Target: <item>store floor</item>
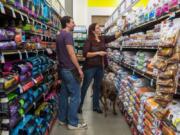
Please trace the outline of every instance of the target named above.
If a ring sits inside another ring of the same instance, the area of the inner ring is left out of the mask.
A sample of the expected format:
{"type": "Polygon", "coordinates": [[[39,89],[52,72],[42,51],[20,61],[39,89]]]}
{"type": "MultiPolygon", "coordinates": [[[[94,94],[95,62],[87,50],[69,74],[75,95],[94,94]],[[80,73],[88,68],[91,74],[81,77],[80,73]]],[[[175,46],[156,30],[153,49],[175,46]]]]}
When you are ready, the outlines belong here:
{"type": "Polygon", "coordinates": [[[91,107],[91,96],[90,98],[91,93],[90,89],[84,105],[83,115],[81,115],[79,116],[81,121],[83,121],[87,122],[88,126],[88,129],[86,130],[79,130],[73,131],[67,130],[67,128],[61,126],[56,123],[51,133],[51,135],[131,135],[130,129],[129,128],[120,112],[118,110],[118,115],[116,116],[113,115],[112,111],[109,111],[108,113],[108,117],[105,118],[103,114],[99,114],[92,112],[91,107]]]}

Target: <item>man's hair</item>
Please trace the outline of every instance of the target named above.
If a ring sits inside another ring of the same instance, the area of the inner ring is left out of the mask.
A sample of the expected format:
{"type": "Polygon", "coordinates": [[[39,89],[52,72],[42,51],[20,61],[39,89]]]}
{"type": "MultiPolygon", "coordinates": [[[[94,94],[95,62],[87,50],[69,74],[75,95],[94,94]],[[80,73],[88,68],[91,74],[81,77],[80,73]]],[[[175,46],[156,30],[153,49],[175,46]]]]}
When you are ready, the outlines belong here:
{"type": "Polygon", "coordinates": [[[67,16],[63,16],[65,17],[62,17],[60,21],[61,21],[61,24],[62,28],[66,28],[66,24],[69,23],[72,18],[73,17],[67,16]]]}

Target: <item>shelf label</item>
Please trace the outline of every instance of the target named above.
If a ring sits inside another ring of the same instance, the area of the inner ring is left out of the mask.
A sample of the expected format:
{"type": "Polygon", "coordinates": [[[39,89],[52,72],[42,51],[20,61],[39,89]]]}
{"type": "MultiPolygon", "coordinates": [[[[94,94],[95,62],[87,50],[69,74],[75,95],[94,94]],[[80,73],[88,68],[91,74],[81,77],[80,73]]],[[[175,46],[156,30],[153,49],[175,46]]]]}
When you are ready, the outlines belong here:
{"type": "Polygon", "coordinates": [[[35,20],[33,18],[32,20],[32,24],[34,25],[35,24],[35,20]]]}
{"type": "Polygon", "coordinates": [[[33,104],[34,108],[36,108],[36,103],[34,101],[33,104]]]}
{"type": "Polygon", "coordinates": [[[24,18],[21,12],[19,12],[20,14],[21,20],[24,21],[24,18]]]}
{"type": "Polygon", "coordinates": [[[150,86],[153,86],[154,80],[155,79],[151,79],[150,84],[150,86]]]}
{"type": "Polygon", "coordinates": [[[28,59],[29,58],[27,50],[25,50],[26,58],[28,59]]]}
{"type": "Polygon", "coordinates": [[[175,17],[176,13],[175,15],[175,12],[172,12],[168,14],[170,14],[169,19],[170,17],[170,19],[175,17]]]}
{"type": "Polygon", "coordinates": [[[135,72],[133,69],[133,74],[134,76],[135,72]]]}
{"type": "Polygon", "coordinates": [[[18,49],[18,52],[20,60],[22,60],[22,54],[18,49]]]}
{"type": "Polygon", "coordinates": [[[26,15],[27,21],[29,24],[30,22],[29,17],[26,15]]]}
{"type": "Polygon", "coordinates": [[[0,7],[2,15],[3,14],[5,14],[4,4],[3,6],[2,2],[0,2],[0,7]]]}
{"type": "Polygon", "coordinates": [[[23,89],[21,85],[19,84],[18,86],[20,90],[20,93],[23,93],[23,89]]]}
{"type": "Polygon", "coordinates": [[[5,58],[3,52],[1,58],[1,63],[5,63],[5,58]]]}
{"type": "Polygon", "coordinates": [[[11,7],[11,11],[12,11],[13,18],[16,18],[16,15],[13,7],[11,7]]]}
{"type": "Polygon", "coordinates": [[[46,50],[48,54],[52,54],[53,53],[51,49],[49,48],[46,49],[46,50]]]}
{"type": "Polygon", "coordinates": [[[123,48],[123,47],[121,44],[120,49],[121,52],[123,48]]]}

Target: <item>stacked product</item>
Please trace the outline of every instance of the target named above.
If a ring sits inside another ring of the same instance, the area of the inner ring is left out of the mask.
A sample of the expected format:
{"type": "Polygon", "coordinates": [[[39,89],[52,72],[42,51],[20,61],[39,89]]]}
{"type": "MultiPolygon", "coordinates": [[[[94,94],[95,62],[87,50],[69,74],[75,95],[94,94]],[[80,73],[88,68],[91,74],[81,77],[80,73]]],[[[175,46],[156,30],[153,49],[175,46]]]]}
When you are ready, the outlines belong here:
{"type": "Polygon", "coordinates": [[[2,121],[0,125],[0,129],[4,130],[8,130],[13,129],[24,116],[43,96],[43,95],[48,94],[48,89],[50,89],[49,85],[47,84],[52,84],[55,80],[54,74],[54,70],[51,71],[52,74],[44,74],[47,69],[54,66],[55,63],[52,60],[45,56],[41,56],[37,57],[34,57],[30,58],[26,61],[16,62],[11,62],[5,63],[2,67],[0,87],[0,112],[2,121]],[[31,76],[27,76],[27,74],[29,75],[31,76]],[[8,121],[4,120],[8,119],[8,121]],[[44,82],[43,84],[41,83],[44,82]],[[19,87],[16,86],[18,85],[19,87]]]}
{"type": "Polygon", "coordinates": [[[160,40],[160,31],[159,33],[160,29],[160,25],[156,25],[154,29],[152,30],[147,31],[146,34],[145,34],[141,32],[133,34],[132,34],[129,36],[125,36],[122,43],[123,46],[134,46],[138,47],[138,46],[142,47],[141,46],[145,47],[152,46],[157,47],[160,40]]]}
{"type": "Polygon", "coordinates": [[[178,45],[176,45],[177,41],[177,40],[179,37],[179,27],[180,29],[179,23],[179,19],[175,19],[175,20],[167,22],[168,23],[162,23],[162,26],[163,28],[161,32],[162,33],[161,37],[161,41],[159,45],[159,49],[160,48],[157,53],[158,56],[155,65],[158,70],[158,74],[156,90],[156,94],[155,98],[157,102],[161,104],[163,106],[165,106],[172,101],[173,97],[177,89],[178,77],[177,79],[178,64],[180,61],[180,50],[178,45]]]}
{"type": "Polygon", "coordinates": [[[134,66],[135,62],[135,58],[136,52],[128,51],[123,51],[120,59],[121,59],[126,63],[130,65],[134,66]]]}
{"type": "Polygon", "coordinates": [[[111,71],[115,73],[119,70],[120,66],[116,63],[112,61],[109,61],[108,64],[109,66],[108,67],[111,71]]]}
{"type": "MultiPolygon", "coordinates": [[[[126,77],[122,79],[124,80],[120,80],[120,85],[119,83],[120,89],[119,88],[120,93],[119,96],[120,100],[123,104],[124,108],[127,112],[130,117],[132,118],[133,116],[133,110],[135,110],[135,106],[134,105],[135,101],[134,96],[135,92],[140,88],[147,85],[147,81],[141,78],[136,77],[138,76],[134,76],[128,75],[123,73],[123,75],[121,75],[126,77]]],[[[116,84],[118,83],[117,81],[116,84]]],[[[121,76],[120,74],[119,76],[121,76]]]]}
{"type": "Polygon", "coordinates": [[[22,135],[27,134],[32,135],[30,134],[43,135],[48,135],[50,131],[50,127],[51,128],[53,123],[56,116],[57,109],[56,108],[56,104],[54,100],[50,100],[50,101],[42,103],[38,108],[35,113],[35,115],[31,114],[27,115],[24,116],[23,121],[21,121],[14,129],[13,128],[12,135],[22,135]]]}
{"type": "Polygon", "coordinates": [[[108,50],[108,54],[109,60],[110,60],[114,61],[119,62],[121,54],[120,53],[118,50],[108,50]]]}
{"type": "Polygon", "coordinates": [[[150,59],[155,55],[153,53],[149,52],[143,52],[139,51],[136,53],[135,60],[135,67],[140,70],[144,72],[148,71],[147,70],[147,66],[150,62],[150,59]]]}
{"type": "Polygon", "coordinates": [[[158,0],[160,1],[154,0],[150,0],[148,4],[146,9],[145,10],[142,8],[137,8],[136,10],[130,11],[126,16],[122,16],[124,17],[119,19],[123,19],[125,23],[123,27],[120,28],[124,28],[128,30],[133,28],[143,23],[147,22],[151,20],[153,20],[162,16],[165,14],[170,13],[170,11],[174,9],[177,10],[179,9],[179,0],[158,0]]]}
{"type": "Polygon", "coordinates": [[[120,68],[117,72],[117,73],[115,77],[115,84],[116,88],[120,93],[121,86],[123,79],[124,78],[125,78],[130,74],[122,68],[120,68]]]}
{"type": "Polygon", "coordinates": [[[16,41],[13,41],[15,37],[15,31],[14,31],[10,29],[0,29],[0,50],[12,50],[17,48],[17,46],[15,42],[16,41]]]}
{"type": "Polygon", "coordinates": [[[117,40],[108,44],[108,47],[111,48],[115,48],[120,49],[120,44],[119,43],[121,39],[117,39],[117,40]]]}
{"type": "Polygon", "coordinates": [[[155,98],[155,93],[152,89],[148,87],[148,85],[147,81],[141,78],[134,76],[129,75],[129,73],[123,69],[119,69],[117,76],[115,78],[115,85],[118,90],[119,90],[120,108],[125,114],[126,119],[128,123],[131,127],[133,135],[137,135],[141,134],[148,135],[174,135],[178,133],[180,129],[179,126],[180,121],[179,120],[180,116],[179,111],[179,105],[180,105],[178,101],[174,101],[167,106],[167,108],[162,108],[161,104],[155,101],[154,96],[155,98]]]}

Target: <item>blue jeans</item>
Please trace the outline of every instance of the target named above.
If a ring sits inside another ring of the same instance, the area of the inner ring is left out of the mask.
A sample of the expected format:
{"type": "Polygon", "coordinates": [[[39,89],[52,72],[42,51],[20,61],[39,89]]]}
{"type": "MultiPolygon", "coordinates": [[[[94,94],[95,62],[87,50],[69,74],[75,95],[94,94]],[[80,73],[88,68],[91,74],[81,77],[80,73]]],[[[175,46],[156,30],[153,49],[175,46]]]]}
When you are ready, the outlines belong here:
{"type": "Polygon", "coordinates": [[[93,88],[93,109],[100,109],[99,103],[100,93],[102,80],[104,75],[104,71],[102,67],[93,67],[95,68],[91,68],[84,71],[84,79],[83,84],[81,90],[81,99],[80,108],[78,109],[82,109],[82,108],[86,94],[89,86],[92,80],[94,79],[93,88]]]}
{"type": "Polygon", "coordinates": [[[60,70],[60,74],[62,81],[62,83],[61,88],[59,94],[59,120],[73,126],[77,126],[77,125],[79,121],[77,111],[78,113],[78,110],[80,102],[80,85],[78,81],[76,79],[71,71],[71,70],[66,69],[62,69],[60,70]]]}

